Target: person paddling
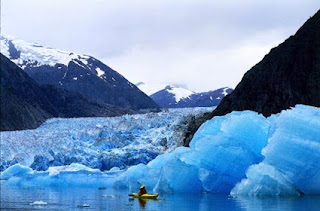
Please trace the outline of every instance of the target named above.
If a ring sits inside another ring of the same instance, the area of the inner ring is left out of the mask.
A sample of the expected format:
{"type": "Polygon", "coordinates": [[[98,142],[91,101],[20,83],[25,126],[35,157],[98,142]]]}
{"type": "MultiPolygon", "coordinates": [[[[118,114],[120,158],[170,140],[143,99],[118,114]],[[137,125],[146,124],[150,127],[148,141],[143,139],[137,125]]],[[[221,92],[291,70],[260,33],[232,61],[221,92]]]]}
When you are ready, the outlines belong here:
{"type": "Polygon", "coordinates": [[[138,192],[139,197],[140,196],[144,194],[148,194],[147,193],[145,186],[145,185],[142,184],[138,192]]]}

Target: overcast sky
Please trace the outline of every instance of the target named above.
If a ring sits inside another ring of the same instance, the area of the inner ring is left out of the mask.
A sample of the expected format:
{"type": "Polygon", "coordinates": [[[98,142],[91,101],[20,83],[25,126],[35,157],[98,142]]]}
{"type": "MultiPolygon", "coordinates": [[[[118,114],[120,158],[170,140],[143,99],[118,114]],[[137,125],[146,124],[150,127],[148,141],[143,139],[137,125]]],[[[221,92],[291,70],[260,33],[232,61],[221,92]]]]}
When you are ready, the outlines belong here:
{"type": "Polygon", "coordinates": [[[320,0],[182,0],[115,0],[111,1],[97,0],[1,0],[1,35],[9,35],[46,46],[94,56],[102,61],[123,75],[132,82],[161,83],[179,84],[196,91],[212,90],[224,86],[235,87],[245,72],[262,59],[270,50],[295,33],[302,24],[320,8],[320,0]]]}

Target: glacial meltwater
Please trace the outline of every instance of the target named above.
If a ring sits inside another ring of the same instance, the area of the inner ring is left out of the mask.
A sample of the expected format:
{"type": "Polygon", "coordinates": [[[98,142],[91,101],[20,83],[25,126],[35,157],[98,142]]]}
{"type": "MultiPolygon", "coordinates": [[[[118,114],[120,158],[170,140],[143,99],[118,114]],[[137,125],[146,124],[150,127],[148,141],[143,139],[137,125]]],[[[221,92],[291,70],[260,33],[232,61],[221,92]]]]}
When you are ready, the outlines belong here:
{"type": "Polygon", "coordinates": [[[128,196],[129,190],[117,190],[110,188],[95,188],[61,187],[57,188],[51,187],[37,187],[27,188],[7,186],[5,181],[1,181],[1,202],[0,209],[3,210],[176,210],[267,210],[319,210],[320,206],[320,195],[314,195],[295,197],[232,197],[228,195],[208,194],[161,194],[157,200],[146,200],[132,199],[128,196]]]}

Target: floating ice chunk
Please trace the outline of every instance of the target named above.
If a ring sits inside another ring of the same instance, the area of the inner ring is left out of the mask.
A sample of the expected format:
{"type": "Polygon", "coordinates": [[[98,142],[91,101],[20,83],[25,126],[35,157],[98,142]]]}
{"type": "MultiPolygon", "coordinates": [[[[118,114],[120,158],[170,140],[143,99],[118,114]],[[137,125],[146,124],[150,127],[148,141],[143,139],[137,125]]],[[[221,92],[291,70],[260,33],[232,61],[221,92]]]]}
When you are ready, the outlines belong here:
{"type": "Polygon", "coordinates": [[[34,171],[31,168],[24,166],[20,164],[16,164],[8,168],[3,172],[1,174],[1,180],[6,180],[13,176],[17,176],[31,173],[34,171]]]}
{"type": "Polygon", "coordinates": [[[114,195],[109,195],[103,194],[102,197],[109,198],[116,198],[116,196],[114,195]]]}
{"type": "Polygon", "coordinates": [[[82,204],[77,206],[80,208],[89,208],[91,206],[88,204],[82,204]]]}
{"type": "Polygon", "coordinates": [[[35,201],[29,204],[32,206],[37,206],[42,205],[40,206],[47,205],[48,205],[48,203],[40,200],[41,201],[35,201]]]}
{"type": "Polygon", "coordinates": [[[61,166],[49,167],[48,171],[50,176],[55,176],[60,174],[60,172],[74,172],[79,171],[96,172],[100,172],[100,170],[98,169],[93,169],[81,164],[76,163],[72,163],[72,164],[65,166],[61,166]]]}
{"type": "MultiPolygon", "coordinates": [[[[103,187],[113,187],[114,182],[119,176],[123,171],[113,172],[106,172],[104,173],[96,169],[92,169],[88,167],[84,166],[80,164],[72,164],[68,166],[62,166],[54,167],[46,171],[33,171],[29,168],[34,174],[26,173],[22,173],[18,175],[7,176],[6,178],[7,180],[6,185],[26,187],[96,187],[94,188],[103,187]]],[[[11,166],[8,170],[12,168],[11,166]]],[[[27,168],[26,166],[22,168],[27,168]]]]}

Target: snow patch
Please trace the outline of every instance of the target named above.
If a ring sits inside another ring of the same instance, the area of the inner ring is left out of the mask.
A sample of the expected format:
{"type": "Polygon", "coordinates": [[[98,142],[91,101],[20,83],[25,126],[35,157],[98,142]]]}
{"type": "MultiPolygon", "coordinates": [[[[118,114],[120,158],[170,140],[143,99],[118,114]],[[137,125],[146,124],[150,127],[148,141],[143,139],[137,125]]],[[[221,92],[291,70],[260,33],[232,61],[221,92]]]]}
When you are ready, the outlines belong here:
{"type": "Polygon", "coordinates": [[[224,96],[228,95],[227,89],[228,90],[230,88],[226,87],[225,87],[222,92],[222,93],[224,96]]]}
{"type": "Polygon", "coordinates": [[[98,67],[96,67],[97,75],[98,77],[102,78],[102,77],[105,73],[103,70],[98,67]]]}
{"type": "Polygon", "coordinates": [[[181,99],[186,98],[195,93],[195,92],[179,87],[169,86],[166,87],[167,92],[172,93],[174,95],[175,99],[176,102],[178,103],[181,99]]]}

